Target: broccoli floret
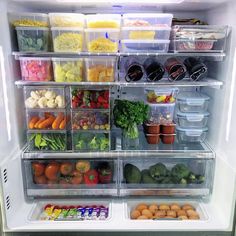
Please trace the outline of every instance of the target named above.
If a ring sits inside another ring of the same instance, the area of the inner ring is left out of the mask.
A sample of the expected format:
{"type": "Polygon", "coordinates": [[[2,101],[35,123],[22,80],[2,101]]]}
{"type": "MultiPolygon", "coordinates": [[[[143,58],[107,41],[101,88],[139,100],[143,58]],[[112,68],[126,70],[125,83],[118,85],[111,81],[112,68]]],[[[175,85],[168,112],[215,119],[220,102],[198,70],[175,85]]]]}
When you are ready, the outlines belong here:
{"type": "Polygon", "coordinates": [[[188,177],[188,182],[191,183],[196,183],[197,180],[196,177],[193,173],[190,173],[188,177]]]}
{"type": "Polygon", "coordinates": [[[89,148],[94,150],[99,149],[99,142],[97,142],[96,135],[89,143],[89,148]]]}
{"type": "Polygon", "coordinates": [[[201,175],[196,176],[197,178],[197,183],[201,184],[202,183],[205,181],[205,177],[201,175]]]}
{"type": "Polygon", "coordinates": [[[107,138],[101,138],[100,141],[100,150],[103,151],[109,149],[109,139],[107,138]]]}
{"type": "Polygon", "coordinates": [[[180,184],[186,185],[187,184],[187,180],[183,178],[180,180],[180,184]]]}
{"type": "Polygon", "coordinates": [[[167,169],[165,165],[161,163],[157,163],[157,164],[150,167],[149,170],[150,176],[154,179],[159,182],[160,181],[162,181],[168,173],[167,169]]]}
{"type": "Polygon", "coordinates": [[[188,177],[190,173],[189,169],[183,164],[176,164],[172,169],[171,171],[171,175],[174,181],[178,183],[182,180],[181,179],[185,178],[189,178],[188,177]]]}
{"type": "Polygon", "coordinates": [[[86,149],[86,142],[85,144],[84,140],[79,140],[75,147],[77,148],[75,149],[83,150],[81,149],[86,149]]]}

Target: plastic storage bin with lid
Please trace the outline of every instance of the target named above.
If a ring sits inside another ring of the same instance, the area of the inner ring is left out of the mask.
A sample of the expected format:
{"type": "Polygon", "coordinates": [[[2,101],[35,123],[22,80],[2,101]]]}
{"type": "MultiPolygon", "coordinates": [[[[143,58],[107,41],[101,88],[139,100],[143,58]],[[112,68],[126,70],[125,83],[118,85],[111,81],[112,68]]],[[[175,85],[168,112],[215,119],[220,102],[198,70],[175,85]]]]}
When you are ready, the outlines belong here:
{"type": "Polygon", "coordinates": [[[83,59],[81,58],[52,58],[53,63],[54,75],[55,82],[79,82],[83,81],[83,59]]]}
{"type": "Polygon", "coordinates": [[[77,53],[83,51],[83,43],[84,33],[83,28],[75,27],[53,27],[52,29],[51,27],[53,39],[53,44],[54,52],[68,52],[77,53]]]}
{"type": "Polygon", "coordinates": [[[189,92],[182,92],[178,94],[177,99],[177,105],[180,112],[203,112],[207,111],[210,98],[206,95],[202,93],[198,92],[191,92],[187,91],[189,92]]]}
{"type": "Polygon", "coordinates": [[[207,127],[203,128],[182,128],[178,126],[176,127],[176,131],[178,142],[183,143],[188,142],[192,143],[195,142],[203,142],[205,140],[208,129],[207,127]]]}
{"type": "Polygon", "coordinates": [[[19,60],[20,60],[20,64],[22,80],[29,81],[48,81],[53,80],[52,69],[52,65],[51,60],[50,58],[38,57],[20,57],[19,60]]]}
{"type": "Polygon", "coordinates": [[[86,77],[88,82],[113,82],[115,79],[116,58],[114,57],[91,57],[85,59],[86,73],[86,77]]]}
{"type": "Polygon", "coordinates": [[[187,113],[177,112],[176,117],[177,115],[177,124],[182,128],[202,128],[206,127],[208,120],[209,116],[209,112],[199,113],[187,113]]]}
{"type": "Polygon", "coordinates": [[[18,43],[18,47],[19,51],[28,52],[44,51],[45,52],[49,51],[50,45],[50,35],[49,28],[45,27],[16,27],[17,39],[18,43]]]}
{"type": "Polygon", "coordinates": [[[89,28],[115,28],[119,29],[120,28],[121,16],[122,15],[116,14],[92,14],[86,16],[86,27],[89,28]]]}
{"type": "Polygon", "coordinates": [[[209,26],[205,26],[199,25],[201,26],[193,25],[195,26],[187,25],[175,25],[172,29],[170,50],[176,52],[213,52],[211,51],[218,52],[223,52],[225,49],[226,39],[228,32],[228,26],[215,26],[213,25],[209,26]]]}
{"type": "Polygon", "coordinates": [[[16,27],[47,27],[49,26],[48,21],[48,16],[47,14],[39,13],[20,13],[18,12],[13,15],[12,13],[14,19],[11,23],[16,27]]]}
{"type": "Polygon", "coordinates": [[[83,28],[84,26],[84,18],[85,18],[83,14],[75,13],[49,13],[50,26],[53,27],[78,27],[83,28]]]}
{"type": "Polygon", "coordinates": [[[99,29],[95,28],[97,29],[85,29],[86,41],[87,50],[88,52],[99,53],[114,53],[118,51],[119,41],[120,34],[120,30],[118,29],[113,29],[109,28],[99,29]]]}

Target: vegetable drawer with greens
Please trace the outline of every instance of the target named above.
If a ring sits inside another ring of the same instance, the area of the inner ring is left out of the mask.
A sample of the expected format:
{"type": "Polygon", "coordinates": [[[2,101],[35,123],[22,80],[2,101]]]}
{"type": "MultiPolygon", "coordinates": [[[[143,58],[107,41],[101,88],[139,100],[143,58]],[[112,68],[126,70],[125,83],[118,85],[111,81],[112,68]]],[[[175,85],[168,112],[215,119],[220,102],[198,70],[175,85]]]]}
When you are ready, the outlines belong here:
{"type": "Polygon", "coordinates": [[[121,158],[120,169],[121,167],[120,178],[121,178],[120,185],[120,195],[150,195],[173,196],[206,196],[210,195],[212,188],[212,183],[214,171],[214,161],[213,157],[208,158],[188,157],[184,157],[180,156],[168,157],[138,157],[129,159],[121,158]]]}
{"type": "Polygon", "coordinates": [[[65,158],[58,159],[36,160],[23,160],[24,176],[24,181],[27,196],[31,197],[68,196],[73,197],[84,195],[117,195],[117,160],[93,159],[68,159],[65,155],[65,158]]]}

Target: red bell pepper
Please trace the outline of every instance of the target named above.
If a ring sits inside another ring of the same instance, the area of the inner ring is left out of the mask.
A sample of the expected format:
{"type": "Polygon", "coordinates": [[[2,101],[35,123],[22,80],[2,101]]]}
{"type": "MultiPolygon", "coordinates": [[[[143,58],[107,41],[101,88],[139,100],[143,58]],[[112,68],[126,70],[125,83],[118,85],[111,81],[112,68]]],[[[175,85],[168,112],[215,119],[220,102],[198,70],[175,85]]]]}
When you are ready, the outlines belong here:
{"type": "Polygon", "coordinates": [[[109,109],[109,104],[108,103],[104,103],[103,106],[104,109],[109,109]]]}
{"type": "Polygon", "coordinates": [[[86,185],[94,185],[98,184],[99,180],[98,177],[98,173],[97,171],[93,169],[94,170],[91,170],[87,171],[84,175],[84,181],[86,185]]]}
{"type": "Polygon", "coordinates": [[[100,164],[98,168],[98,172],[99,176],[98,176],[100,183],[105,184],[111,183],[113,174],[112,175],[112,170],[109,163],[107,162],[104,162],[100,163],[100,164]]]}
{"type": "Polygon", "coordinates": [[[107,103],[107,99],[104,98],[100,95],[97,100],[98,100],[98,103],[107,103]]]}

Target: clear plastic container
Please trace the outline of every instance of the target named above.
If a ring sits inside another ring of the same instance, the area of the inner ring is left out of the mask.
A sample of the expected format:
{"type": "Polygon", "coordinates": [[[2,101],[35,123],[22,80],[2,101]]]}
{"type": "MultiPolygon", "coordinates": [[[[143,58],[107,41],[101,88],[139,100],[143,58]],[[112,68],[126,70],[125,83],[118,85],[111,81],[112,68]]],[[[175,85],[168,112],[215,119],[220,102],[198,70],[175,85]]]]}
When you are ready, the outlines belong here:
{"type": "Polygon", "coordinates": [[[31,151],[39,151],[46,152],[44,151],[57,152],[66,151],[67,149],[67,135],[65,131],[54,131],[56,130],[51,131],[45,130],[36,131],[32,131],[28,130],[27,133],[28,150],[31,151]]]}
{"type": "Polygon", "coordinates": [[[163,124],[170,122],[172,122],[174,117],[175,103],[170,103],[164,104],[160,103],[154,104],[148,103],[151,109],[150,114],[153,120],[158,121],[158,123],[163,124]]]}
{"type": "Polygon", "coordinates": [[[225,51],[226,39],[229,30],[227,26],[201,25],[177,25],[172,28],[172,35],[171,50],[177,52],[189,52],[196,51],[201,52],[214,51],[221,52],[225,51]]]}
{"type": "Polygon", "coordinates": [[[108,29],[103,28],[105,29],[85,29],[86,39],[87,51],[95,53],[113,53],[118,51],[119,42],[120,36],[120,30],[118,29],[108,29]]]}
{"type": "Polygon", "coordinates": [[[121,34],[122,35],[121,37],[124,41],[125,39],[138,40],[169,40],[171,29],[170,27],[163,28],[157,27],[138,27],[140,28],[134,27],[122,27],[121,34]]]}
{"type": "Polygon", "coordinates": [[[47,27],[49,26],[48,21],[48,16],[47,14],[39,13],[25,13],[27,12],[21,13],[17,12],[13,17],[14,19],[12,22],[12,24],[16,27],[47,27]]]}
{"type": "Polygon", "coordinates": [[[34,52],[41,51],[45,52],[49,51],[50,45],[50,35],[49,28],[45,27],[16,27],[17,36],[18,46],[19,51],[26,52],[34,52]]]}
{"type": "Polygon", "coordinates": [[[84,26],[84,16],[83,14],[75,13],[49,13],[50,26],[53,27],[78,27],[83,28],[84,26]]]}
{"type": "Polygon", "coordinates": [[[68,52],[77,53],[83,51],[83,43],[84,33],[83,28],[73,27],[55,27],[51,28],[53,39],[53,44],[54,52],[68,52]]]}
{"type": "Polygon", "coordinates": [[[44,111],[35,111],[27,110],[27,128],[30,130],[55,130],[65,130],[68,121],[65,110],[63,109],[60,111],[50,111],[52,110],[44,111]]]}
{"type": "Polygon", "coordinates": [[[54,74],[54,78],[55,82],[79,82],[84,81],[83,74],[83,59],[81,58],[52,58],[53,64],[54,74]]]}
{"type": "Polygon", "coordinates": [[[198,112],[202,113],[206,111],[207,111],[210,98],[206,95],[199,92],[182,92],[178,94],[177,99],[177,104],[180,112],[198,112]]]}
{"type": "Polygon", "coordinates": [[[177,126],[176,129],[177,138],[180,143],[186,143],[199,142],[203,142],[205,140],[208,129],[207,127],[203,128],[182,128],[177,126]]]}
{"type": "Polygon", "coordinates": [[[209,115],[209,113],[208,112],[200,113],[185,113],[177,112],[177,123],[180,127],[185,128],[202,128],[206,127],[208,121],[209,115]]]}
{"type": "Polygon", "coordinates": [[[109,151],[110,149],[110,132],[108,131],[96,131],[92,130],[94,131],[73,131],[72,134],[72,148],[74,151],[85,152],[102,152],[109,151]]]}
{"type": "MultiPolygon", "coordinates": [[[[61,196],[59,197],[68,196],[67,197],[87,195],[117,195],[117,181],[118,177],[117,172],[118,167],[116,159],[94,158],[84,159],[86,158],[68,158],[66,154],[59,158],[52,158],[32,160],[24,160],[23,165],[25,182],[25,189],[27,194],[33,197],[44,197],[53,196],[54,202],[56,196],[61,196]]],[[[82,199],[77,199],[76,207],[80,205],[82,199]]]]}
{"type": "Polygon", "coordinates": [[[142,52],[159,52],[164,53],[168,52],[170,40],[140,40],[124,39],[126,40],[121,40],[121,47],[123,52],[137,52],[135,51],[142,52]]]}
{"type": "Polygon", "coordinates": [[[82,87],[72,86],[70,87],[71,103],[71,108],[76,109],[110,109],[110,94],[109,89],[105,88],[98,89],[86,89],[82,87]]]}
{"type": "Polygon", "coordinates": [[[24,86],[25,103],[25,107],[28,109],[50,109],[65,108],[65,94],[64,87],[52,87],[32,86],[26,86],[25,88],[24,86]]]}
{"type": "Polygon", "coordinates": [[[116,58],[114,57],[91,57],[85,59],[86,73],[86,78],[88,82],[113,82],[115,79],[116,62],[116,58]]]}
{"type": "Polygon", "coordinates": [[[116,14],[94,14],[92,15],[87,15],[86,18],[86,22],[87,28],[120,28],[121,16],[122,15],[116,14]]]}
{"type": "Polygon", "coordinates": [[[175,98],[177,94],[178,90],[179,89],[172,88],[174,89],[168,88],[159,89],[155,89],[147,88],[149,89],[145,89],[146,97],[148,103],[156,104],[159,103],[165,103],[165,104],[169,103],[173,103],[175,102],[175,98]]]}
{"type": "Polygon", "coordinates": [[[30,57],[20,57],[19,60],[20,60],[20,64],[22,80],[29,81],[48,81],[53,80],[52,69],[52,65],[51,60],[50,58],[30,57]]]}
{"type": "Polygon", "coordinates": [[[122,26],[129,27],[145,27],[156,26],[165,28],[167,27],[171,27],[172,20],[173,16],[172,14],[168,14],[164,13],[165,14],[153,13],[127,13],[129,14],[124,14],[122,20],[123,18],[122,26]]]}
{"type": "Polygon", "coordinates": [[[110,130],[110,112],[104,111],[98,111],[85,110],[81,111],[72,111],[71,117],[72,121],[72,129],[75,130],[110,130]]]}

